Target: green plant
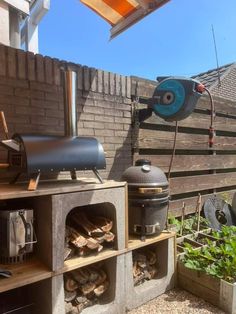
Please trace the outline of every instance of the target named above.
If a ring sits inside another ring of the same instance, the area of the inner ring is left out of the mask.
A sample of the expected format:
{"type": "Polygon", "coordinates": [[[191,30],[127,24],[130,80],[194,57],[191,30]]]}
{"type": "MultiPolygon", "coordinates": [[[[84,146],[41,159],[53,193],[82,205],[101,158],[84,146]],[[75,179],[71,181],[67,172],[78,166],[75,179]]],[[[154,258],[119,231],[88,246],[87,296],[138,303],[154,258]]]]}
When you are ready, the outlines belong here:
{"type": "Polygon", "coordinates": [[[190,244],[186,243],[185,248],[186,253],[182,259],[185,266],[191,269],[203,272],[207,274],[215,277],[220,278],[232,283],[236,281],[236,226],[223,226],[222,231],[215,231],[214,235],[219,241],[217,242],[207,239],[208,245],[204,247],[199,250],[194,250],[190,244]]]}
{"type": "Polygon", "coordinates": [[[178,234],[180,230],[181,226],[181,222],[176,218],[175,217],[170,215],[168,218],[168,224],[170,225],[174,225],[176,228],[176,233],[178,234]]]}
{"type": "MultiPolygon", "coordinates": [[[[192,234],[196,232],[197,230],[197,217],[196,215],[192,215],[187,217],[186,217],[183,222],[182,235],[192,234]]],[[[169,224],[172,224],[176,226],[176,231],[177,235],[180,235],[181,225],[181,221],[173,216],[170,216],[168,220],[169,224]]],[[[207,219],[201,216],[200,217],[200,225],[201,229],[207,228],[209,227],[209,223],[207,219]]]]}

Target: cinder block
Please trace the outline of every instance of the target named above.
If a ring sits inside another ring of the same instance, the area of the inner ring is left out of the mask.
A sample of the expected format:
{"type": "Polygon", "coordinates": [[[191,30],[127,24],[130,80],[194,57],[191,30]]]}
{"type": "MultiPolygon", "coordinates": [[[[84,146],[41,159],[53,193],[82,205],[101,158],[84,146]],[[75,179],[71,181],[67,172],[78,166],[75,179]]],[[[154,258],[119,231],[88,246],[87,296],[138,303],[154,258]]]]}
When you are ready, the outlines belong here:
{"type": "Polygon", "coordinates": [[[22,313],[47,314],[65,314],[64,305],[64,298],[63,275],[58,276],[47,279],[31,284],[18,288],[4,292],[0,294],[0,313],[17,313],[22,306],[22,310],[18,313],[22,313]]]}
{"type": "Polygon", "coordinates": [[[160,241],[155,244],[148,245],[147,248],[150,248],[156,252],[157,258],[157,265],[158,271],[157,278],[147,281],[140,285],[134,287],[133,278],[133,259],[131,251],[125,254],[126,264],[125,285],[126,305],[126,309],[130,310],[139,306],[145,303],[162,294],[166,291],[174,287],[175,281],[174,270],[175,272],[175,256],[174,237],[168,239],[160,241]]]}
{"type": "MultiPolygon", "coordinates": [[[[114,223],[112,231],[116,234],[115,243],[115,250],[123,250],[125,246],[125,187],[119,187],[115,188],[111,188],[98,190],[93,190],[81,192],[71,193],[60,195],[53,195],[51,199],[52,217],[50,218],[54,222],[52,228],[52,251],[53,260],[49,261],[45,256],[46,263],[54,270],[58,270],[62,268],[64,264],[64,245],[58,245],[58,243],[64,243],[65,239],[65,228],[67,215],[74,209],[79,210],[81,206],[87,206],[86,210],[103,215],[113,220],[114,223]]],[[[51,229],[50,224],[47,228],[51,229]]]]}

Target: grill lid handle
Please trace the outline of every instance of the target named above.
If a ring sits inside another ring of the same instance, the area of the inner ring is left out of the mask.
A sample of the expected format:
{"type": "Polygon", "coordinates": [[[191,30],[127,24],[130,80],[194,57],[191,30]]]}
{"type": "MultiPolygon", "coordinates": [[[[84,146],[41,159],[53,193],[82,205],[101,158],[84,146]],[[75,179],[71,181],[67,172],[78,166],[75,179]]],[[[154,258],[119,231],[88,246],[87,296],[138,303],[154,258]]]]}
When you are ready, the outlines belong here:
{"type": "Polygon", "coordinates": [[[156,194],[164,192],[162,191],[164,190],[160,187],[156,188],[140,188],[138,189],[139,193],[143,194],[147,193],[148,194],[156,194]]]}

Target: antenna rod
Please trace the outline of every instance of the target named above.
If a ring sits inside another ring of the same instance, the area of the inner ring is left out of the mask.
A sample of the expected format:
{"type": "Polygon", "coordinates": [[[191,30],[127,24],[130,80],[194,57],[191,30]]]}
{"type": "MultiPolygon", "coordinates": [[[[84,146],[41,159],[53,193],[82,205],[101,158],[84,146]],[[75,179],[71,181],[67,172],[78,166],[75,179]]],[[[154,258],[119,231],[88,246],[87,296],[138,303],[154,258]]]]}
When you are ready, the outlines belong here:
{"type": "Polygon", "coordinates": [[[216,44],[215,35],[213,24],[212,25],[212,32],[214,44],[215,52],[217,66],[218,80],[218,87],[222,86],[221,85],[221,83],[219,69],[218,57],[216,44]]]}

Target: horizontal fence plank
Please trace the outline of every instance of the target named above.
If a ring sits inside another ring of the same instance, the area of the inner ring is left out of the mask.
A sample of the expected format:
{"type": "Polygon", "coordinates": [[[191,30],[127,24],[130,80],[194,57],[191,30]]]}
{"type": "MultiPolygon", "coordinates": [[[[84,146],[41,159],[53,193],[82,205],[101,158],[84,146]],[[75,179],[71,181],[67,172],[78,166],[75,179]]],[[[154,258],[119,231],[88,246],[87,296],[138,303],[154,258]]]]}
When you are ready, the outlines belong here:
{"type": "Polygon", "coordinates": [[[185,193],[198,192],[211,189],[219,188],[223,188],[236,185],[236,172],[232,172],[230,173],[225,173],[211,174],[194,176],[180,177],[171,178],[170,181],[170,187],[171,195],[173,195],[185,193]]]}
{"type": "MultiPolygon", "coordinates": [[[[158,130],[140,129],[138,137],[138,149],[170,149],[173,147],[174,137],[174,132],[169,132],[158,130]]],[[[208,148],[208,135],[193,134],[179,133],[177,134],[176,149],[195,150],[212,150],[208,148]]],[[[216,136],[214,140],[214,150],[236,150],[236,138],[232,137],[220,136],[216,136]]]]}
{"type": "MultiPolygon", "coordinates": [[[[236,168],[236,155],[175,155],[173,161],[171,172],[182,172],[193,171],[210,170],[229,169],[236,168]]],[[[146,159],[151,161],[152,165],[156,166],[160,168],[166,173],[169,169],[170,162],[171,158],[171,155],[146,155],[134,154],[134,160],[142,159],[146,159]]]]}
{"type": "MultiPolygon", "coordinates": [[[[185,215],[195,213],[197,205],[198,200],[198,196],[193,196],[195,197],[184,198],[177,200],[170,201],[169,211],[169,215],[173,216],[178,217],[182,215],[182,211],[183,201],[185,204],[185,215]]],[[[236,190],[231,190],[229,191],[228,191],[216,193],[216,195],[224,199],[227,199],[231,204],[232,198],[233,196],[236,191],[236,190]]],[[[205,194],[207,195],[202,195],[202,206],[206,200],[214,194],[205,194]]]]}
{"type": "MultiPolygon", "coordinates": [[[[197,129],[202,129],[208,131],[211,122],[210,120],[210,116],[207,112],[206,114],[200,113],[192,113],[189,117],[183,120],[178,122],[178,127],[183,127],[197,129]]],[[[228,117],[224,117],[216,116],[215,120],[214,121],[214,127],[217,135],[217,131],[218,131],[225,132],[223,131],[232,132],[236,132],[236,120],[232,118],[228,117]]],[[[168,122],[159,117],[154,114],[151,117],[144,121],[145,122],[141,124],[141,127],[146,127],[151,128],[153,124],[153,129],[155,129],[158,125],[160,129],[162,125],[175,127],[175,122],[168,122]]]]}
{"type": "MultiPolygon", "coordinates": [[[[213,97],[215,112],[219,114],[227,115],[236,116],[236,102],[217,97],[213,96],[213,97]]],[[[145,89],[145,84],[139,82],[138,85],[141,88],[138,88],[139,94],[138,93],[139,99],[139,107],[142,108],[147,106],[143,104],[150,104],[151,99],[153,95],[154,89],[155,91],[155,86],[149,84],[147,89],[145,89]]],[[[210,101],[208,96],[204,95],[199,98],[199,99],[196,105],[195,109],[205,110],[210,113],[211,107],[210,101]]]]}
{"type": "MultiPolygon", "coordinates": [[[[215,111],[218,113],[226,114],[229,115],[236,116],[236,102],[228,100],[223,98],[213,96],[215,111]]],[[[202,96],[204,97],[201,97],[197,104],[196,108],[199,109],[210,109],[210,105],[209,98],[206,96],[202,96]]]]}

